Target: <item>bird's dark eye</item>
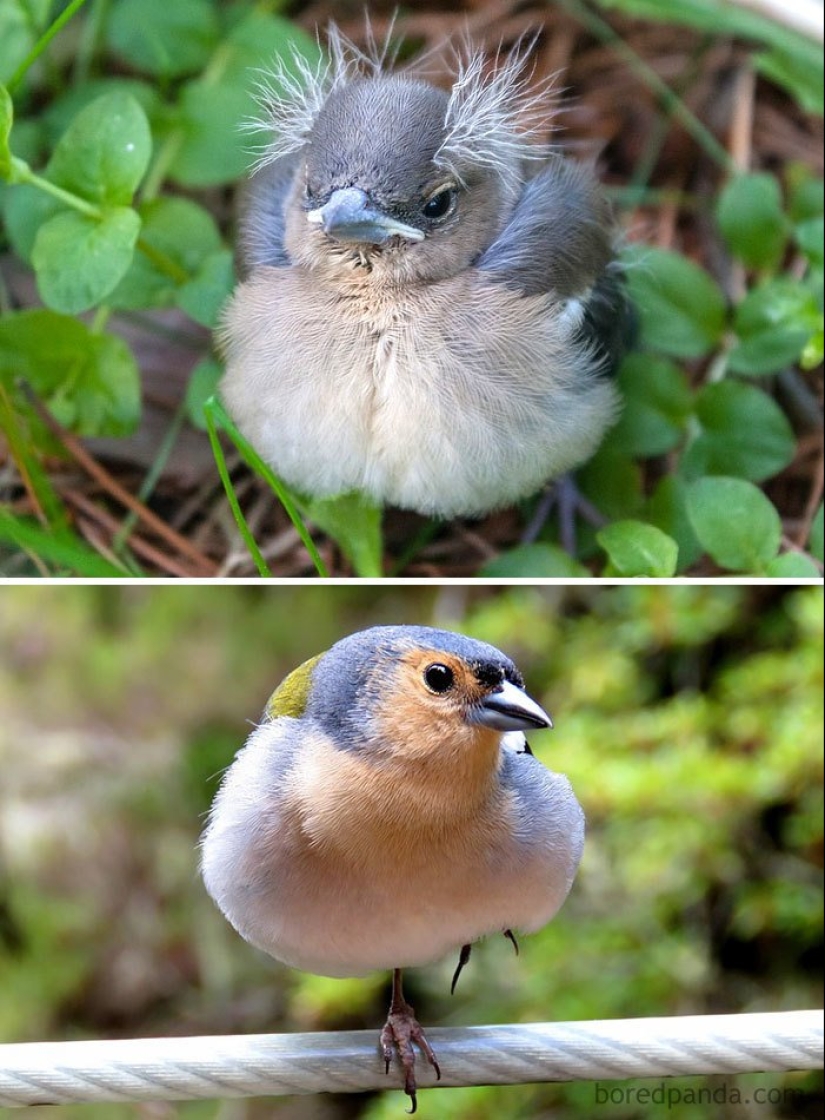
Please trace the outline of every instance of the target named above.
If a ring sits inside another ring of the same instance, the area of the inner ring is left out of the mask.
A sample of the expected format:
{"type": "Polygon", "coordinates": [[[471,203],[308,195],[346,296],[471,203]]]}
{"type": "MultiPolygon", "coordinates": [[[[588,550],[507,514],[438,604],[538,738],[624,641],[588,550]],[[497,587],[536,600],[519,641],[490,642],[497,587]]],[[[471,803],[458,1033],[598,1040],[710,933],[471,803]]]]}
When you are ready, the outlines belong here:
{"type": "Polygon", "coordinates": [[[438,221],[448,216],[454,208],[457,193],[454,187],[446,187],[433,195],[425,202],[422,211],[424,216],[429,220],[438,221]]]}
{"type": "Polygon", "coordinates": [[[445,693],[451,689],[454,683],[454,672],[447,666],[440,663],[435,663],[428,666],[424,672],[424,681],[429,690],[437,694],[441,694],[445,693]]]}

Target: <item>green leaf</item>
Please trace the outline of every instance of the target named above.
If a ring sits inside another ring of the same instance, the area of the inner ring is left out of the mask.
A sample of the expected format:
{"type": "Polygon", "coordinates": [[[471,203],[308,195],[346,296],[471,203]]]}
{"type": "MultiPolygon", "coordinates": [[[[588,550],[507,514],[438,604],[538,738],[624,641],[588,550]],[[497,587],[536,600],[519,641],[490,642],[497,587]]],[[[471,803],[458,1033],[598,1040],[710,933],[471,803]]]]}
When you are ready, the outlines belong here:
{"type": "Polygon", "coordinates": [[[354,492],[327,499],[312,499],[304,505],[305,516],[336,542],[352,564],[356,575],[363,578],[380,578],[383,574],[382,509],[368,502],[360,493],[354,492]]]}
{"type": "Polygon", "coordinates": [[[133,97],[119,90],[97,98],[78,113],[59,141],[47,167],[47,177],[57,184],[92,202],[107,205],[128,205],[147,168],[152,148],[151,134],[145,112],[133,97]]]}
{"type": "Polygon", "coordinates": [[[248,170],[254,159],[249,136],[238,126],[252,114],[253,104],[249,91],[240,85],[214,84],[204,79],[196,79],[187,83],[181,92],[177,122],[183,133],[182,140],[169,167],[169,177],[182,186],[201,188],[231,183],[248,170]]]}
{"type": "Polygon", "coordinates": [[[252,8],[231,29],[225,41],[233,48],[223,73],[224,78],[235,81],[241,80],[248,85],[249,71],[265,66],[271,68],[272,59],[276,57],[289,75],[300,78],[300,72],[295,60],[296,55],[312,70],[323,61],[323,53],[316,38],[301,29],[288,19],[252,8]]]}
{"type": "Polygon", "coordinates": [[[717,205],[717,218],[722,233],[731,250],[747,267],[755,269],[772,269],[780,263],[787,239],[788,224],[783,209],[780,185],[775,177],[766,173],[740,174],[728,183],[721,192],[717,205]]]}
{"type": "Polygon", "coordinates": [[[782,87],[793,96],[804,111],[822,117],[825,104],[823,97],[823,61],[821,45],[808,40],[808,50],[785,51],[777,47],[769,52],[761,52],[756,55],[757,70],[760,74],[782,87]]]}
{"type": "Polygon", "coordinates": [[[691,406],[691,394],[685,374],[670,361],[647,354],[632,353],[623,360],[618,377],[618,385],[624,401],[623,411],[618,423],[609,433],[604,446],[632,457],[649,457],[663,454],[677,446],[683,437],[691,406]]]}
{"type": "Polygon", "coordinates": [[[23,183],[9,188],[5,193],[3,199],[3,213],[5,228],[14,251],[26,263],[31,264],[31,257],[37,233],[41,227],[47,220],[65,209],[62,203],[42,190],[32,185],[23,183]]]}
{"type": "Polygon", "coordinates": [[[70,211],[58,214],[47,221],[37,232],[31,260],[36,271],[38,289],[45,303],[54,310],[74,315],[101,303],[118,284],[129,268],[140,229],[140,217],[130,207],[117,207],[107,212],[101,221],[70,211]]]}
{"type": "Polygon", "coordinates": [[[582,492],[607,518],[616,519],[635,515],[641,507],[643,500],[641,481],[641,469],[629,456],[620,451],[616,451],[612,445],[603,447],[577,472],[577,482],[582,492]]]}
{"type": "Polygon", "coordinates": [[[642,341],[646,347],[674,357],[695,358],[704,356],[718,344],[725,328],[726,306],[724,297],[719,287],[705,271],[688,259],[673,251],[649,248],[631,254],[627,277],[630,293],[639,311],[642,341]]]}
{"type": "Polygon", "coordinates": [[[25,477],[27,488],[35,500],[37,507],[51,528],[68,527],[69,521],[66,509],[43,462],[48,454],[60,454],[60,450],[52,447],[51,432],[45,432],[43,421],[14,377],[4,376],[2,355],[0,355],[0,432],[4,438],[6,459],[13,461],[20,476],[25,477]]]}
{"type": "Polygon", "coordinates": [[[9,139],[13,121],[13,102],[5,86],[0,85],[0,178],[7,179],[11,172],[11,152],[9,144],[9,139]]]}
{"type": "Polygon", "coordinates": [[[204,208],[190,200],[176,197],[162,197],[140,206],[139,212],[143,222],[139,250],[135,255],[130,269],[108,301],[114,307],[132,309],[169,305],[176,301],[179,289],[194,277],[207,258],[222,248],[221,238],[213,218],[204,208]]]}
{"type": "Polygon", "coordinates": [[[81,436],[127,435],[136,426],[140,412],[140,384],[137,366],[126,344],[116,336],[94,333],[79,320],[47,310],[30,310],[9,315],[0,321],[0,372],[13,379],[24,377],[61,423],[81,436]]]}
{"type": "Polygon", "coordinates": [[[8,81],[32,49],[38,32],[47,23],[50,0],[3,0],[0,4],[0,80],[8,81]]]}
{"type": "Polygon", "coordinates": [[[821,503],[812,522],[809,545],[814,556],[821,562],[825,562],[825,544],[823,540],[824,535],[823,526],[823,506],[821,503]]]}
{"type": "Polygon", "coordinates": [[[85,578],[122,578],[127,574],[124,569],[112,564],[93,550],[80,538],[66,530],[51,530],[44,528],[28,518],[16,518],[5,509],[0,509],[0,539],[14,544],[17,548],[34,554],[42,560],[59,566],[58,576],[64,570],[85,578]]]}
{"type": "Polygon", "coordinates": [[[612,523],[597,533],[597,541],[606,552],[610,562],[605,575],[633,578],[670,578],[675,574],[678,560],[678,546],[674,540],[655,526],[631,519],[612,523]]]}
{"type": "Polygon", "coordinates": [[[215,5],[205,0],[121,0],[113,9],[108,20],[107,37],[112,48],[139,70],[166,78],[175,77],[202,71],[219,42],[220,32],[215,5]]]}
{"type": "Polygon", "coordinates": [[[797,361],[810,337],[820,323],[820,312],[813,294],[800,282],[783,277],[769,280],[749,292],[737,308],[734,320],[734,329],[739,341],[729,354],[728,366],[731,371],[756,376],[774,373],[797,361]]]}
{"type": "Polygon", "coordinates": [[[811,218],[822,217],[825,212],[825,186],[822,179],[815,176],[807,164],[793,163],[786,168],[786,177],[789,193],[788,212],[792,222],[801,223],[811,218]]]}
{"type": "Polygon", "coordinates": [[[505,579],[528,578],[589,578],[591,574],[588,569],[579,563],[562,548],[547,543],[533,543],[515,547],[484,564],[479,573],[480,578],[500,578],[505,579]]]}
{"type": "Polygon", "coordinates": [[[782,528],[779,514],[766,496],[750,482],[738,478],[710,477],[690,483],[687,494],[687,509],[694,531],[703,547],[721,568],[759,575],[777,554],[781,540],[782,528]]]}
{"type": "Polygon", "coordinates": [[[42,163],[47,145],[42,119],[38,116],[19,119],[15,120],[13,126],[14,150],[10,160],[11,164],[8,174],[10,183],[24,182],[25,178],[21,176],[18,164],[29,165],[38,165],[42,163]]]}
{"type": "Polygon", "coordinates": [[[764,45],[766,49],[755,52],[758,70],[792,94],[806,111],[823,115],[823,60],[821,44],[813,41],[800,32],[785,27],[775,20],[737,4],[720,4],[718,0],[600,0],[602,6],[622,9],[629,14],[658,21],[690,26],[706,31],[716,42],[723,36],[737,36],[750,42],[764,45]]]}
{"type": "Polygon", "coordinates": [[[765,566],[765,575],[771,578],[794,579],[821,579],[821,574],[815,563],[806,555],[795,552],[785,552],[772,560],[765,566]]]}
{"type": "Polygon", "coordinates": [[[777,473],[791,462],[795,454],[796,442],[790,423],[775,401],[757,387],[731,380],[706,385],[696,396],[695,413],[701,429],[688,447],[680,462],[680,471],[689,479],[711,474],[736,476],[758,482],[777,473]]]}
{"type": "Polygon", "coordinates": [[[304,59],[311,69],[320,60],[318,44],[287,20],[252,11],[234,27],[222,46],[225,64],[218,79],[210,72],[185,84],[180,95],[175,122],[182,135],[175,157],[169,168],[170,177],[182,185],[199,187],[229,183],[248,171],[260,147],[270,140],[265,130],[248,131],[239,127],[260,115],[253,94],[257,71],[272,71],[272,59],[276,57],[288,73],[297,73],[293,53],[304,59]]]}
{"type": "Polygon", "coordinates": [[[214,395],[223,372],[223,366],[213,358],[207,357],[198,363],[192,371],[187,386],[185,398],[186,413],[191,423],[200,430],[207,430],[208,425],[205,414],[205,405],[214,395]]]}
{"type": "Polygon", "coordinates": [[[810,263],[821,268],[825,262],[825,252],[823,248],[823,241],[825,237],[825,219],[821,216],[804,219],[797,224],[794,229],[795,240],[810,263]]]}
{"type": "Polygon", "coordinates": [[[53,147],[83,109],[102,96],[114,93],[127,94],[136,100],[150,121],[167,111],[159,90],[148,81],[120,76],[101,76],[70,86],[58,96],[44,109],[43,120],[49,145],[53,147]]]}
{"type": "Polygon", "coordinates": [[[813,370],[822,364],[825,357],[825,319],[823,325],[813,333],[805,347],[799,361],[800,367],[804,370],[813,370]]]}
{"type": "Polygon", "coordinates": [[[199,267],[192,280],[181,286],[177,294],[177,305],[200,324],[210,328],[215,326],[220,311],[233,289],[235,282],[233,255],[230,249],[219,249],[205,258],[199,267]]]}
{"type": "Polygon", "coordinates": [[[643,509],[642,515],[647,522],[654,525],[676,541],[679,550],[678,557],[678,571],[683,572],[692,566],[702,555],[702,547],[699,543],[687,513],[687,485],[684,479],[677,474],[663,476],[643,509]]]}

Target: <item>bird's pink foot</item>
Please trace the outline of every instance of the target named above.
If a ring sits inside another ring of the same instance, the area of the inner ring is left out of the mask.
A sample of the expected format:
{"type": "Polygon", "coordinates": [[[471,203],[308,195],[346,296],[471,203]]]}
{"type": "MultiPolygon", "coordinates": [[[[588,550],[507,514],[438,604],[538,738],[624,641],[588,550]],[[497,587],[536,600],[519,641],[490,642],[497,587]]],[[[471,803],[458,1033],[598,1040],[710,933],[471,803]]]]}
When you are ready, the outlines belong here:
{"type": "Polygon", "coordinates": [[[415,1053],[413,1044],[417,1045],[435,1071],[437,1078],[441,1078],[441,1071],[433,1051],[415,1015],[414,1008],[403,999],[400,970],[396,970],[393,977],[393,995],[386,1022],[380,1034],[380,1044],[387,1074],[394,1054],[398,1055],[404,1074],[404,1089],[411,1101],[410,1114],[415,1113],[417,1105],[415,1070],[415,1053]]]}

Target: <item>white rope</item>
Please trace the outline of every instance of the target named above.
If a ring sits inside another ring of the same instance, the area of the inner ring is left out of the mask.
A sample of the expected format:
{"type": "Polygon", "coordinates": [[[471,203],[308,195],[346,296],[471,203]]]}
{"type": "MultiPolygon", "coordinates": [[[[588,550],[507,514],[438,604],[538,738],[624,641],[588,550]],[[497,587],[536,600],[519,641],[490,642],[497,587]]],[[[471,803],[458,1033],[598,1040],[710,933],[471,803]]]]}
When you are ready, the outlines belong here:
{"type": "MultiPolygon", "coordinates": [[[[309,1034],[228,1036],[0,1045],[0,1106],[85,1102],[219,1098],[332,1091],[354,1092],[398,1087],[397,1069],[387,1077],[377,1049],[377,1031],[309,1034]]],[[[442,1086],[675,1076],[814,1069],[823,1063],[823,1014],[820,1010],[773,1013],[593,1021],[437,1029],[427,1031],[442,1068],[442,1086]]],[[[416,1070],[420,1088],[435,1085],[434,1072],[421,1060],[416,1070]]]]}

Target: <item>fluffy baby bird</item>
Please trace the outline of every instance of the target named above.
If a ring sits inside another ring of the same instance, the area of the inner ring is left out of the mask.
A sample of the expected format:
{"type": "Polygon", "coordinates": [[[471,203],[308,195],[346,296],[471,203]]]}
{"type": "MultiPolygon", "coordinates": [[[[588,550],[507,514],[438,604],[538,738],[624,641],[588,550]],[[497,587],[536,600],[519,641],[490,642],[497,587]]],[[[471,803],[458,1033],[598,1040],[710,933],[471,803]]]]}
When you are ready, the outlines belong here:
{"type": "Polygon", "coordinates": [[[380,968],[393,971],[392,999],[380,1042],[387,1069],[397,1051],[414,1112],[416,1103],[414,1041],[440,1076],[437,1060],[402,992],[401,970],[460,952],[453,986],[474,942],[487,934],[537,931],[555,915],[568,893],[582,853],[584,818],[567,778],[547,770],[530,752],[523,731],[550,728],[550,717],[525,693],[522,676],[511,660],[494,647],[455,633],[418,626],[381,626],[353,634],[292,672],[270,698],[264,717],[223,777],[202,841],[202,873],[208,891],[231,924],[249,942],[292,967],[330,977],[359,976],[380,968]]]}
{"type": "Polygon", "coordinates": [[[629,318],[609,210],[592,175],[535,140],[549,128],[545,89],[531,93],[523,77],[526,49],[517,50],[490,73],[482,53],[465,52],[449,93],[406,73],[384,73],[382,58],[361,55],[332,28],[329,63],[315,73],[303,63],[298,80],[279,70],[261,98],[272,141],[248,189],[238,251],[245,278],[231,298],[220,333],[227,366],[220,395],[242,433],[285,482],[305,495],[324,497],[360,490],[373,501],[440,517],[478,516],[521,499],[592,455],[617,412],[617,393],[610,377],[623,347],[629,318]]]}

